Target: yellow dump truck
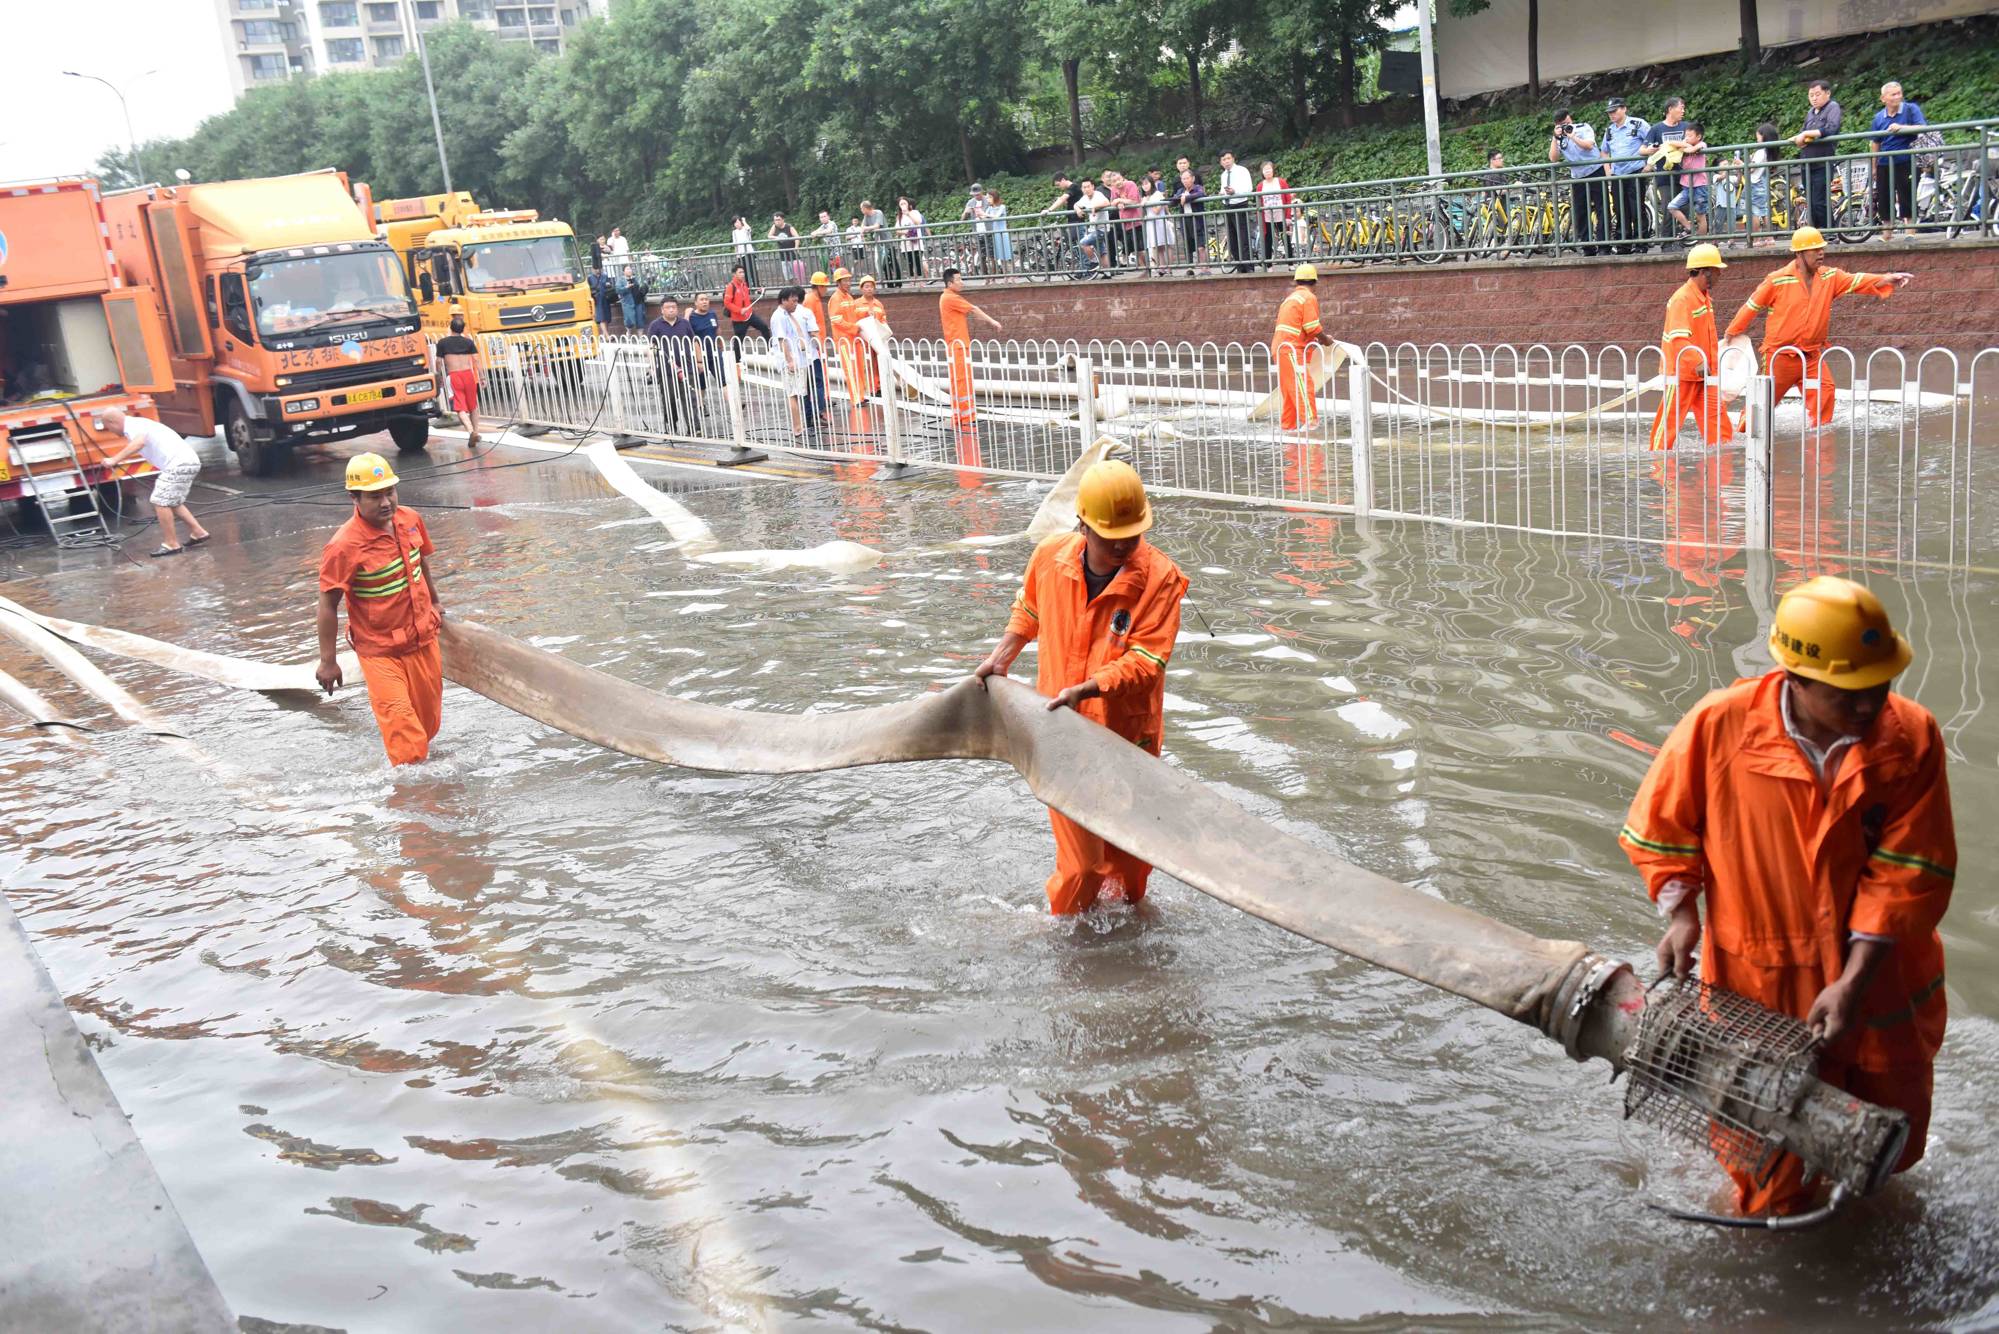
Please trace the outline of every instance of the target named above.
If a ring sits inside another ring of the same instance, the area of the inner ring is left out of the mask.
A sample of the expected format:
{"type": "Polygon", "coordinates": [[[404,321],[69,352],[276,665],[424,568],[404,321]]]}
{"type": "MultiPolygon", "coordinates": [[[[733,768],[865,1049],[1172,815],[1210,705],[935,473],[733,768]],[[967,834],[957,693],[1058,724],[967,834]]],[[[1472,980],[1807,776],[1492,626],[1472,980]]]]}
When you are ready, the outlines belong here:
{"type": "Polygon", "coordinates": [[[538,365],[550,358],[568,360],[595,353],[593,304],[576,259],[574,234],[565,222],[541,219],[533,210],[481,210],[467,191],[377,202],[374,208],[379,234],[398,254],[417,299],[425,332],[434,339],[445,333],[454,314],[465,317],[467,333],[489,348],[494,337],[521,347],[538,365]]]}

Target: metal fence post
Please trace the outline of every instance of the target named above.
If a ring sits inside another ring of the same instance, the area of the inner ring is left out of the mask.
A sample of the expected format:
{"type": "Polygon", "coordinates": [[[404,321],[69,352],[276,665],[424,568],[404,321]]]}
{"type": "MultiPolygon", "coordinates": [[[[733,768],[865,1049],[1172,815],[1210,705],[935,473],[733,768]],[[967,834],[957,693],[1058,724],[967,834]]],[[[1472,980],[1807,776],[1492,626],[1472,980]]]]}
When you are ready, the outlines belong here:
{"type": "Polygon", "coordinates": [[[1773,466],[1774,453],[1772,377],[1759,372],[1752,377],[1748,388],[1744,499],[1744,548],[1751,551],[1764,551],[1770,548],[1774,505],[1773,466]]]}
{"type": "Polygon", "coordinates": [[[732,446],[730,453],[718,461],[718,466],[735,466],[767,460],[768,454],[751,447],[748,442],[740,367],[734,347],[724,346],[722,350],[725,399],[730,418],[732,446]]]}
{"type": "Polygon", "coordinates": [[[1348,363],[1351,469],[1353,481],[1353,505],[1357,516],[1368,516],[1373,508],[1371,373],[1365,350],[1357,347],[1348,363]]]}
{"type": "Polygon", "coordinates": [[[1074,360],[1079,399],[1078,417],[1081,437],[1080,447],[1085,449],[1095,442],[1097,435],[1097,426],[1094,367],[1091,358],[1078,354],[1074,360]]]}

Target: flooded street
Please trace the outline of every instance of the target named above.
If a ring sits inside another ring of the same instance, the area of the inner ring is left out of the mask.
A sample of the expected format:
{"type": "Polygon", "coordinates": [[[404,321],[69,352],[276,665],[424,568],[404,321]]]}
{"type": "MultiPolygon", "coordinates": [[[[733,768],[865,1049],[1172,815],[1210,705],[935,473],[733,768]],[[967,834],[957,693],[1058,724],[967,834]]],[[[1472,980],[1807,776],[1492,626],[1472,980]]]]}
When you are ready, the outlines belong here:
{"type": "MultiPolygon", "coordinates": [[[[1044,809],[1004,765],[912,764],[793,778],[670,770],[597,749],[451,686],[433,760],[391,773],[359,685],[322,708],[283,706],[126,661],[105,668],[230,768],[225,784],[125,730],[67,752],[20,726],[0,730],[0,876],[223,1291],[248,1328],[591,1330],[825,1328],[1196,1330],[1358,1324],[1366,1328],[1990,1327],[1999,1320],[1999,862],[1999,639],[1992,574],[1904,576],[1837,565],[1877,589],[1918,653],[1900,688],[1934,711],[1947,736],[1963,876],[1944,926],[1951,1012],[1928,1159],[1822,1231],[1789,1236],[1715,1232],[1655,1217],[1641,1199],[1708,1205],[1722,1179],[1704,1155],[1619,1120],[1623,1087],[1499,1016],[1295,938],[1162,877],[1142,910],[1051,920],[1040,889],[1054,856],[1044,809]]],[[[1769,606],[1800,570],[1783,559],[1401,524],[1162,498],[1153,537],[1194,583],[1167,691],[1167,759],[1262,817],[1363,866],[1546,937],[1580,940],[1649,968],[1660,925],[1615,837],[1653,747],[1704,691],[1764,668],[1769,606]]],[[[956,549],[850,576],[692,565],[581,460],[504,450],[464,467],[454,446],[406,468],[403,496],[429,523],[447,609],[667,694],[750,710],[839,710],[903,699],[966,675],[1001,630],[1029,548],[956,549]]],[[[329,460],[235,497],[195,493],[217,543],[176,561],[0,555],[1,592],[41,611],[270,662],[311,658],[317,552],[348,510],[329,460]]],[[[642,467],[736,548],[809,547],[836,537],[894,551],[1024,528],[1045,487],[931,475],[875,485],[864,464],[787,479],[642,467]]],[[[11,644],[0,666],[78,711],[89,702],[11,644]]],[[[212,458],[209,479],[248,488],[212,458]]]]}

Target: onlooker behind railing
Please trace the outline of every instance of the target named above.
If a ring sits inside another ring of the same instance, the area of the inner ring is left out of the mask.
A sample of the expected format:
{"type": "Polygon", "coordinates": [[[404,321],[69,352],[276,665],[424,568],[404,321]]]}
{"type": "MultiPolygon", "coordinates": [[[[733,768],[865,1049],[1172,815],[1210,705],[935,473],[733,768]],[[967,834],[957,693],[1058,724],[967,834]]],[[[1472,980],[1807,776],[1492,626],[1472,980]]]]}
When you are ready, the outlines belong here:
{"type": "MultiPolygon", "coordinates": [[[[1780,153],[1779,132],[1773,123],[1765,121],[1756,126],[1755,137],[1760,146],[1751,151],[1747,161],[1748,226],[1752,235],[1769,230],[1772,226],[1770,163],[1774,162],[1780,153]]],[[[1751,242],[1754,247],[1775,246],[1774,238],[1762,237],[1751,242]]]]}
{"type": "Polygon", "coordinates": [[[1283,177],[1278,174],[1274,162],[1266,160],[1260,166],[1261,179],[1257,183],[1256,190],[1261,201],[1261,252],[1266,270],[1271,267],[1276,257],[1276,241],[1282,239],[1286,260],[1294,258],[1289,223],[1295,212],[1295,199],[1283,177]]]}
{"type": "Polygon", "coordinates": [[[1710,182],[1703,130],[1698,121],[1689,120],[1685,125],[1686,133],[1681,143],[1680,172],[1677,178],[1679,187],[1669,204],[1669,211],[1681,237],[1704,235],[1708,229],[1708,215],[1711,204],[1710,182]]]}
{"type": "Polygon", "coordinates": [[[870,258],[867,268],[877,274],[884,273],[898,276],[900,272],[886,219],[882,211],[868,199],[861,202],[861,223],[870,258]]]}
{"type": "Polygon", "coordinates": [[[1138,184],[1114,170],[1107,170],[1104,174],[1109,182],[1105,192],[1115,205],[1114,219],[1106,229],[1109,242],[1109,265],[1113,270],[1122,265],[1135,267],[1138,262],[1138,253],[1142,248],[1140,201],[1143,193],[1138,184]]]}
{"type": "Polygon", "coordinates": [[[989,272],[995,264],[990,230],[986,220],[987,193],[982,183],[974,182],[969,188],[968,195],[961,209],[960,220],[971,224],[978,251],[978,269],[983,272],[989,272]]]}
{"type": "Polygon", "coordinates": [[[1914,160],[1910,150],[1914,147],[1918,128],[1928,124],[1920,105],[1904,99],[1902,86],[1893,80],[1882,87],[1880,95],[1882,109],[1873,116],[1874,139],[1869,151],[1877,155],[1874,176],[1875,215],[1882,226],[1881,240],[1893,239],[1893,224],[1914,222],[1914,160]]]}
{"type": "Polygon", "coordinates": [[[737,262],[745,271],[752,283],[756,282],[756,258],[753,232],[745,216],[737,215],[732,222],[731,238],[737,262]]]}
{"type": "Polygon", "coordinates": [[[746,265],[739,260],[733,268],[731,277],[723,293],[724,308],[732,323],[732,335],[736,342],[736,348],[740,352],[740,340],[746,332],[756,332],[768,341],[771,335],[770,327],[754,310],[755,293],[750,284],[746,265]]]}
{"type": "Polygon", "coordinates": [[[1815,79],[1808,86],[1807,95],[1809,107],[1801,132],[1791,140],[1800,148],[1799,156],[1803,163],[1809,223],[1822,229],[1831,228],[1830,194],[1831,160],[1838,150],[1827,139],[1840,133],[1843,116],[1841,106],[1832,98],[1832,85],[1824,79],[1815,79]]]}
{"type": "Polygon", "coordinates": [[[617,284],[605,271],[601,259],[593,264],[588,280],[593,300],[595,323],[598,332],[607,334],[611,332],[612,313],[618,302],[617,284]]]}
{"type": "Polygon", "coordinates": [[[924,275],[923,246],[929,234],[924,216],[907,197],[899,197],[896,225],[897,242],[903,271],[893,275],[890,286],[900,286],[903,277],[920,280],[924,275]]]}
{"type": "Polygon", "coordinates": [[[1568,162],[1571,179],[1571,222],[1574,239],[1586,255],[1600,254],[1606,234],[1606,169],[1603,152],[1596,143],[1593,126],[1576,123],[1570,110],[1564,109],[1556,114],[1548,152],[1549,162],[1568,162]]]}
{"type": "Polygon", "coordinates": [[[1079,278],[1098,277],[1108,278],[1109,274],[1101,267],[1098,248],[1104,239],[1102,230],[1111,205],[1109,198],[1096,188],[1094,182],[1086,178],[1079,185],[1079,191],[1074,208],[1083,225],[1083,230],[1077,241],[1079,259],[1077,273],[1079,278]]]}
{"type": "Polygon", "coordinates": [[[809,233],[815,243],[810,264],[816,269],[829,272],[839,266],[839,252],[840,230],[828,210],[821,209],[818,214],[819,224],[809,233]]]}
{"type": "MultiPolygon", "coordinates": [[[[649,290],[648,286],[633,264],[626,264],[618,288],[622,309],[623,322],[627,332],[638,332],[644,327],[643,315],[649,290]]],[[[614,228],[613,240],[623,239],[616,236],[614,228]]]]}
{"type": "Polygon", "coordinates": [[[1141,197],[1144,219],[1144,246],[1148,273],[1164,273],[1170,264],[1174,225],[1168,217],[1169,197],[1162,173],[1157,168],[1148,170],[1141,197]]]}
{"type": "Polygon", "coordinates": [[[1254,189],[1248,170],[1236,162],[1232,153],[1225,152],[1220,155],[1220,170],[1216,189],[1223,202],[1229,251],[1233,272],[1244,273],[1253,271],[1249,208],[1254,189]]]}
{"type": "Polygon", "coordinates": [[[1001,197],[996,191],[987,191],[982,212],[985,242],[990,248],[990,258],[998,271],[1006,271],[1011,265],[1014,257],[1012,241],[1007,220],[1008,210],[1001,197]]]}
{"type": "Polygon", "coordinates": [[[1607,101],[1607,124],[1602,136],[1601,146],[1609,164],[1608,200],[1613,222],[1609,236],[1618,243],[1612,247],[1618,253],[1634,253],[1641,249],[1646,236],[1642,176],[1649,122],[1629,113],[1625,98],[1613,97],[1607,101]]]}
{"type": "Polygon", "coordinates": [[[622,258],[630,252],[630,244],[628,239],[624,237],[620,227],[613,226],[605,243],[606,253],[615,259],[622,258]]]}
{"type": "MultiPolygon", "coordinates": [[[[1181,216],[1181,226],[1188,265],[1200,265],[1206,243],[1204,208],[1205,192],[1200,179],[1192,170],[1185,157],[1179,160],[1178,189],[1172,193],[1172,199],[1181,216]]],[[[1194,271],[1205,271],[1204,266],[1194,271]]]]}
{"type": "Polygon", "coordinates": [[[1678,145],[1685,136],[1686,107],[1683,99],[1676,96],[1666,99],[1662,120],[1650,124],[1644,139],[1646,154],[1645,167],[1651,176],[1658,227],[1662,232],[1668,229],[1668,216],[1671,198],[1677,192],[1676,173],[1678,162],[1678,145]]]}
{"type": "Polygon", "coordinates": [[[775,243],[778,256],[779,280],[797,284],[804,281],[804,267],[798,256],[799,236],[795,226],[791,224],[783,213],[774,211],[767,238],[775,243]]]}

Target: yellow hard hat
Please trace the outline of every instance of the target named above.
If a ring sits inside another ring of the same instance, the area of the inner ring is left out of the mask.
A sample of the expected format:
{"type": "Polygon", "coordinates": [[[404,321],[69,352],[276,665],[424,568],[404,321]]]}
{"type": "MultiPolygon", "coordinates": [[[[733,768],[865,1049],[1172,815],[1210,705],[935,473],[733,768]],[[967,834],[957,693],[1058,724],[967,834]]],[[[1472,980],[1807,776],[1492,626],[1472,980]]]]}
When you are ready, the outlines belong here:
{"type": "Polygon", "coordinates": [[[363,453],[353,456],[347,463],[345,474],[345,486],[348,491],[372,492],[387,489],[398,485],[398,478],[384,457],[375,453],[363,453]]]}
{"type": "Polygon", "coordinates": [[[1785,593],[1777,608],[1769,641],[1771,652],[1781,666],[1797,675],[1850,690],[1864,690],[1887,682],[1909,665],[1914,653],[1907,640],[1892,628],[1882,603],[1869,589],[1849,579],[1820,575],[1785,593]]]}
{"type": "Polygon", "coordinates": [[[1143,534],[1152,526],[1153,518],[1140,476],[1129,464],[1116,460],[1103,460],[1092,465],[1084,474],[1077,493],[1077,510],[1079,518],[1101,537],[1116,540],[1143,534]]]}
{"type": "Polygon", "coordinates": [[[876,278],[870,274],[859,278],[859,286],[865,286],[876,283],[876,278]]]}
{"type": "Polygon", "coordinates": [[[1814,249],[1824,249],[1827,243],[1821,231],[1816,226],[1806,225],[1795,230],[1790,241],[1790,248],[1794,253],[1814,249]]]}
{"type": "Polygon", "coordinates": [[[851,278],[850,271],[844,268],[837,268],[832,275],[834,281],[838,281],[851,278]]]}
{"type": "Polygon", "coordinates": [[[1693,247],[1688,255],[1686,267],[1689,272],[1705,269],[1723,269],[1727,267],[1721,256],[1717,246],[1711,243],[1701,243],[1693,247]]]}
{"type": "Polygon", "coordinates": [[[1298,265],[1294,271],[1294,282],[1316,282],[1319,276],[1316,267],[1311,264],[1307,263],[1298,265]]]}
{"type": "Polygon", "coordinates": [[[818,286],[823,286],[828,285],[829,281],[828,275],[823,271],[815,271],[811,276],[810,281],[811,285],[818,286]]]}

